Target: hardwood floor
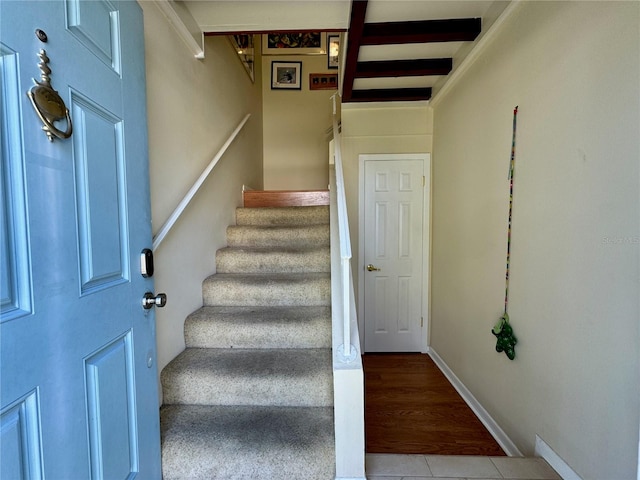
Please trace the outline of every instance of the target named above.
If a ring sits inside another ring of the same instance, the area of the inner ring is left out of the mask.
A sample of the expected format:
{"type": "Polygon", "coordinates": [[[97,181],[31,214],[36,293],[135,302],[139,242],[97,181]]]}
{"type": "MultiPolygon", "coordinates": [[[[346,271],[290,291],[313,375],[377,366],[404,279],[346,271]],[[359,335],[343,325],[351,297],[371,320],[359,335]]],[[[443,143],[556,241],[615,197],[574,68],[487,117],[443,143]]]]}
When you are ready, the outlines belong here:
{"type": "Polygon", "coordinates": [[[365,380],[365,432],[367,453],[382,453],[505,456],[501,448],[444,376],[427,354],[364,354],[363,361],[365,380]]]}

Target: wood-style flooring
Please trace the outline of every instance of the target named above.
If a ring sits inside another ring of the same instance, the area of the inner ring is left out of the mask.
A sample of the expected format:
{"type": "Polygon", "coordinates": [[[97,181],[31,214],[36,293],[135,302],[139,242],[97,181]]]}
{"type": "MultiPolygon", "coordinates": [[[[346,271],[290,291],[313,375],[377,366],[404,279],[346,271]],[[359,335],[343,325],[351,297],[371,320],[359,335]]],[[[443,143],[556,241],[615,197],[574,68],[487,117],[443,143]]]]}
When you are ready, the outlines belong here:
{"type": "Polygon", "coordinates": [[[367,453],[425,454],[443,455],[475,455],[498,456],[505,455],[500,447],[427,354],[364,354],[363,359],[365,382],[365,429],[367,453]]]}

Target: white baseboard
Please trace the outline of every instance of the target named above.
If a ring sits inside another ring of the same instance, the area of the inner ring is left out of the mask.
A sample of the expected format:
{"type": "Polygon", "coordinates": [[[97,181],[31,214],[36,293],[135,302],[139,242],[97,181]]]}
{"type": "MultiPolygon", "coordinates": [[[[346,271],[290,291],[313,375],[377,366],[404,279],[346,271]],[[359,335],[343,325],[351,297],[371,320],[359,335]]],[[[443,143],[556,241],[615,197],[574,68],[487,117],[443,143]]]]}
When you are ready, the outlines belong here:
{"type": "Polygon", "coordinates": [[[580,476],[541,438],[536,434],[535,449],[535,455],[542,458],[561,476],[563,480],[582,480],[580,476]]]}
{"type": "Polygon", "coordinates": [[[438,354],[430,347],[427,352],[445,376],[493,437],[508,456],[517,457],[523,455],[514,443],[489,414],[438,354]]]}

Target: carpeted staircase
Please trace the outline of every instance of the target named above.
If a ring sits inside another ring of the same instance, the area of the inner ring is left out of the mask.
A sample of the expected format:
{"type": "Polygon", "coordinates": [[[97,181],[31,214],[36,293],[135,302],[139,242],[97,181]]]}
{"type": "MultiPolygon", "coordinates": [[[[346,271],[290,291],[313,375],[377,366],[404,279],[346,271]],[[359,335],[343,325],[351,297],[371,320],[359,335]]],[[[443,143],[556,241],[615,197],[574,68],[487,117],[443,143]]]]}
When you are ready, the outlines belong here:
{"type": "Polygon", "coordinates": [[[237,210],[237,225],[227,228],[228,247],[216,253],[216,273],[203,282],[203,308],[190,315],[185,322],[186,350],[165,367],[161,375],[164,397],[161,415],[163,479],[334,479],[335,473],[330,299],[329,206],[278,208],[241,208],[237,210]]]}

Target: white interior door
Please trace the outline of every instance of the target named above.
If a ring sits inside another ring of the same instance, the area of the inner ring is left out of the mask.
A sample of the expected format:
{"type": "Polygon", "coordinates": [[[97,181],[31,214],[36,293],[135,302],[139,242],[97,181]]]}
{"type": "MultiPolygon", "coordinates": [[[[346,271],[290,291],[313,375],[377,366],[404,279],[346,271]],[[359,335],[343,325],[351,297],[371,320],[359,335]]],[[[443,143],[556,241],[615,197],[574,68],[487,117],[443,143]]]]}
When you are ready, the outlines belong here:
{"type": "Polygon", "coordinates": [[[382,156],[367,156],[363,166],[364,174],[362,220],[363,248],[361,278],[364,288],[364,332],[366,352],[407,352],[424,350],[426,338],[424,316],[426,295],[424,285],[426,237],[424,226],[426,189],[425,156],[407,156],[391,160],[382,156]]]}

